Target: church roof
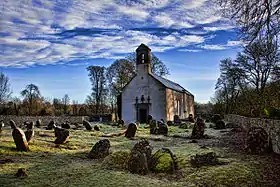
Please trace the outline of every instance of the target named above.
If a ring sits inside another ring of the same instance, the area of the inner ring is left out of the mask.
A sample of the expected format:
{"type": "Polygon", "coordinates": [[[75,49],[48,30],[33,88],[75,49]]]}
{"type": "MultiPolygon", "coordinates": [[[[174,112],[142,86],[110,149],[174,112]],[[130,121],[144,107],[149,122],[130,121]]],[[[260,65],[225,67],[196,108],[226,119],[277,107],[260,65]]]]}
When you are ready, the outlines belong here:
{"type": "Polygon", "coordinates": [[[190,92],[185,89],[180,85],[176,83],[162,77],[154,74],[150,74],[150,75],[166,87],[176,91],[188,93],[186,94],[191,95],[193,96],[190,92]]]}
{"type": "Polygon", "coordinates": [[[152,50],[146,45],[142,43],[140,45],[136,50],[137,51],[143,49],[148,49],[150,51],[152,50]]]}

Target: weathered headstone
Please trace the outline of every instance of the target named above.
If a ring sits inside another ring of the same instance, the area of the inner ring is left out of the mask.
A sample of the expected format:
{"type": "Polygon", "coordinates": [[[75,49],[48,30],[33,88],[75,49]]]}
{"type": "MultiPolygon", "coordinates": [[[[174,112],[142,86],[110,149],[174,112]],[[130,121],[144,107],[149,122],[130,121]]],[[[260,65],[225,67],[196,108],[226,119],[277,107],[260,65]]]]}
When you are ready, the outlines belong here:
{"type": "Polygon", "coordinates": [[[164,135],[167,136],[168,132],[168,127],[165,123],[159,122],[158,123],[158,134],[164,135]]]}
{"type": "Polygon", "coordinates": [[[152,148],[147,140],[143,139],[141,140],[135,144],[131,152],[128,165],[129,170],[133,173],[143,174],[147,174],[149,170],[149,163],[151,158],[152,148]]]}
{"type": "Polygon", "coordinates": [[[215,125],[215,129],[225,129],[226,128],[225,123],[223,120],[220,120],[216,122],[215,125]]]}
{"type": "Polygon", "coordinates": [[[35,123],[32,122],[28,123],[26,128],[28,129],[25,131],[25,134],[27,142],[28,142],[33,138],[34,134],[34,124],[35,123]]]}
{"type": "Polygon", "coordinates": [[[52,121],[50,121],[46,129],[47,130],[52,130],[54,127],[55,123],[52,119],[52,121]]]}
{"type": "Polygon", "coordinates": [[[94,125],[94,130],[96,131],[100,131],[100,129],[98,125],[94,125]]]}
{"type": "Polygon", "coordinates": [[[124,126],[125,123],[124,120],[119,120],[118,123],[119,124],[117,125],[124,126]]]}
{"type": "Polygon", "coordinates": [[[2,119],[0,122],[0,131],[2,131],[2,129],[4,126],[4,121],[2,119]]]}
{"type": "Polygon", "coordinates": [[[83,125],[85,126],[86,130],[90,130],[88,131],[92,130],[92,128],[89,121],[85,120],[83,120],[83,125]]]}
{"type": "Polygon", "coordinates": [[[171,121],[167,121],[167,125],[170,126],[174,125],[173,124],[173,122],[171,121]]]}
{"type": "Polygon", "coordinates": [[[35,126],[39,128],[39,126],[40,128],[42,124],[41,119],[37,119],[39,120],[36,120],[35,126]]]}
{"type": "Polygon", "coordinates": [[[94,159],[98,159],[103,158],[109,155],[110,141],[108,139],[105,139],[98,141],[93,147],[90,152],[88,156],[90,158],[94,159]]]}
{"type": "Polygon", "coordinates": [[[154,154],[153,155],[150,160],[150,167],[152,171],[159,172],[166,172],[175,173],[175,172],[178,168],[178,164],[175,156],[170,149],[166,148],[163,148],[159,150],[154,154]]]}
{"type": "Polygon", "coordinates": [[[16,145],[16,149],[20,151],[29,151],[28,143],[25,136],[24,132],[19,128],[18,128],[13,120],[10,120],[10,125],[13,130],[12,133],[13,138],[16,145]]]}
{"type": "Polygon", "coordinates": [[[178,115],[174,115],[173,119],[174,123],[174,125],[180,125],[181,123],[180,117],[178,115]]]}
{"type": "Polygon", "coordinates": [[[62,123],[61,126],[61,127],[66,129],[70,129],[70,127],[69,123],[65,122],[66,123],[62,123]]]}
{"type": "Polygon", "coordinates": [[[26,169],[24,168],[19,168],[16,174],[14,175],[17,177],[27,177],[28,176],[26,172],[26,169]]]}
{"type": "Polygon", "coordinates": [[[70,135],[68,134],[70,134],[68,129],[61,128],[54,125],[54,129],[56,138],[57,139],[53,142],[58,145],[60,144],[64,144],[70,137],[70,135]]]}
{"type": "Polygon", "coordinates": [[[137,129],[137,125],[134,123],[130,123],[127,128],[125,134],[126,137],[129,138],[133,138],[135,136],[137,129]]]}
{"type": "Polygon", "coordinates": [[[150,128],[150,134],[158,134],[158,125],[156,120],[151,120],[149,124],[150,128]]]}
{"type": "Polygon", "coordinates": [[[246,145],[246,150],[247,150],[251,153],[255,154],[259,154],[272,151],[271,150],[271,148],[269,144],[269,137],[267,133],[263,128],[259,127],[251,127],[248,132],[247,134],[246,145]]]}
{"type": "Polygon", "coordinates": [[[195,121],[194,118],[192,114],[189,114],[188,121],[192,123],[196,122],[195,121]]]}
{"type": "Polygon", "coordinates": [[[194,138],[203,138],[204,136],[205,122],[204,124],[203,119],[199,118],[197,118],[196,123],[195,123],[193,128],[191,137],[194,138]]]}

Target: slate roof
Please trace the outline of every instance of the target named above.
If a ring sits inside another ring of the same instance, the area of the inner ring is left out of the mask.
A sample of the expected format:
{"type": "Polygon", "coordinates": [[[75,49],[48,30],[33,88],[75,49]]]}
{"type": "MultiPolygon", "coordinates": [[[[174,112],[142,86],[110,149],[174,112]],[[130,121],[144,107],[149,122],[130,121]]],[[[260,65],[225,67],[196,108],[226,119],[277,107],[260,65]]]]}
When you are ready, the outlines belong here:
{"type": "Polygon", "coordinates": [[[188,93],[186,94],[193,96],[193,94],[192,94],[188,91],[178,84],[162,77],[154,74],[150,74],[150,75],[166,87],[176,91],[188,93]]]}

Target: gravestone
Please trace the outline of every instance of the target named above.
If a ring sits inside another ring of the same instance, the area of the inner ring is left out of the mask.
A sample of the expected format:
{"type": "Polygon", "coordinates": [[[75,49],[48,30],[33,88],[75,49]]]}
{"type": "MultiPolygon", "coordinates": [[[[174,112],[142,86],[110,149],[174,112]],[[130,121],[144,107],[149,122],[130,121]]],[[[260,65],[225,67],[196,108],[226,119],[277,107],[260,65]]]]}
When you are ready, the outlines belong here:
{"type": "Polygon", "coordinates": [[[0,131],[2,131],[2,129],[4,126],[4,121],[2,119],[0,122],[0,131]]]}
{"type": "Polygon", "coordinates": [[[192,114],[189,114],[188,121],[192,123],[196,122],[195,121],[194,118],[192,114]]]}
{"type": "Polygon", "coordinates": [[[158,130],[157,121],[155,120],[151,120],[149,124],[150,128],[150,134],[158,134],[158,130]]]}
{"type": "Polygon", "coordinates": [[[70,127],[69,123],[65,122],[66,123],[62,123],[61,126],[61,127],[66,129],[70,129],[70,127]]]}
{"type": "Polygon", "coordinates": [[[25,134],[27,142],[28,142],[33,138],[34,134],[34,124],[35,123],[32,122],[28,123],[26,127],[27,129],[25,132],[25,134]]]}
{"type": "Polygon", "coordinates": [[[134,123],[130,123],[127,128],[125,133],[125,137],[129,138],[133,138],[135,136],[137,129],[137,125],[134,123]]]}
{"type": "Polygon", "coordinates": [[[195,156],[191,156],[191,160],[190,162],[192,166],[196,167],[211,165],[220,165],[223,163],[219,162],[219,161],[216,154],[217,153],[211,152],[207,153],[201,154],[196,154],[195,156]]]}
{"type": "Polygon", "coordinates": [[[246,141],[246,150],[254,154],[260,154],[268,152],[272,151],[271,150],[271,148],[269,144],[269,137],[267,133],[263,128],[259,127],[251,127],[248,132],[247,134],[246,141]]]}
{"type": "Polygon", "coordinates": [[[195,123],[193,128],[191,137],[194,138],[203,138],[204,136],[205,122],[204,124],[203,119],[199,118],[197,118],[196,123],[195,123]]]}
{"type": "Polygon", "coordinates": [[[51,120],[46,128],[46,130],[52,130],[54,128],[55,124],[55,123],[52,119],[52,122],[51,120]]]}
{"type": "Polygon", "coordinates": [[[98,141],[93,147],[90,152],[88,156],[88,158],[94,159],[98,159],[103,158],[109,155],[110,141],[108,139],[105,139],[98,141]]]}
{"type": "Polygon", "coordinates": [[[37,119],[39,120],[36,120],[35,126],[39,128],[39,126],[40,128],[42,124],[41,119],[37,119]]]}
{"type": "Polygon", "coordinates": [[[124,120],[119,120],[118,123],[118,125],[123,126],[124,126],[125,122],[124,124],[124,120]]]}
{"type": "Polygon", "coordinates": [[[96,131],[100,131],[100,129],[98,125],[94,125],[94,130],[96,131]]]}
{"type": "Polygon", "coordinates": [[[129,171],[131,171],[133,173],[143,174],[147,174],[149,170],[149,164],[151,157],[152,152],[152,148],[150,145],[148,140],[142,139],[134,145],[133,149],[131,151],[128,165],[129,171]]]}
{"type": "Polygon", "coordinates": [[[12,133],[13,138],[16,145],[16,149],[19,151],[29,151],[28,143],[25,136],[24,132],[19,128],[18,128],[13,120],[10,120],[10,125],[13,130],[12,133]]]}
{"type": "Polygon", "coordinates": [[[159,122],[158,123],[158,134],[164,135],[167,136],[168,132],[168,127],[165,123],[159,122]]]}
{"type": "Polygon", "coordinates": [[[174,123],[174,125],[180,125],[181,123],[180,117],[178,115],[174,115],[173,119],[174,123]]]}
{"type": "Polygon", "coordinates": [[[54,143],[57,144],[57,145],[66,143],[66,142],[70,137],[70,135],[68,134],[70,134],[68,129],[61,128],[54,125],[54,130],[56,139],[55,139],[54,143]]]}
{"type": "Polygon", "coordinates": [[[89,121],[85,120],[82,121],[84,122],[82,122],[86,129],[86,130],[90,130],[88,131],[92,130],[92,128],[89,121]]]}

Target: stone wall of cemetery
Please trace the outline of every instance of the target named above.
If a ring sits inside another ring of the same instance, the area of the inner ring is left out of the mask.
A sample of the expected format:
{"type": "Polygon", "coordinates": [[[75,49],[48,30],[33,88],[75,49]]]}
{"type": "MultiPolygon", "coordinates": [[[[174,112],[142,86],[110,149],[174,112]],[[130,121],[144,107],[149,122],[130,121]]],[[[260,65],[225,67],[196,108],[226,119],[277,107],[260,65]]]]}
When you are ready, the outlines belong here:
{"type": "Polygon", "coordinates": [[[9,124],[10,119],[11,120],[14,120],[17,125],[23,124],[26,121],[34,121],[34,122],[39,119],[42,121],[42,125],[45,126],[52,120],[53,120],[57,123],[60,124],[64,122],[68,121],[71,123],[82,123],[82,119],[89,120],[89,117],[87,116],[23,116],[5,115],[0,115],[0,120],[3,120],[5,124],[9,124]]]}
{"type": "Polygon", "coordinates": [[[228,122],[236,124],[240,126],[246,130],[249,130],[250,127],[260,127],[264,128],[271,138],[274,152],[280,154],[280,120],[265,119],[259,118],[252,118],[236,115],[231,114],[225,116],[225,121],[228,122]]]}

